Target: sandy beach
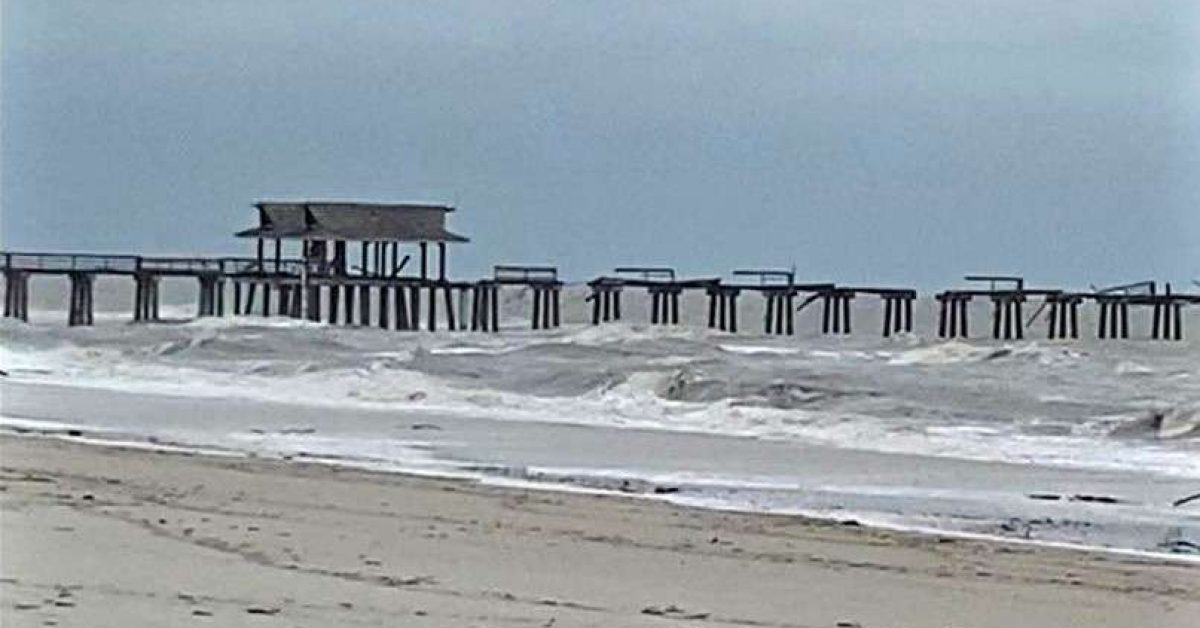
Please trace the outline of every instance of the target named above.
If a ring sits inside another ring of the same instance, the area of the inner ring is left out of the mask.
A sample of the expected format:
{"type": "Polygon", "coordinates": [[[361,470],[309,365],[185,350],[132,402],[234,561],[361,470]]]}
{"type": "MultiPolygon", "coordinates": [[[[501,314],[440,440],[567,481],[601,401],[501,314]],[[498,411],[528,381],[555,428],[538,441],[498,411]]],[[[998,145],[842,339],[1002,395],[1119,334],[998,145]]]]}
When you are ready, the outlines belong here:
{"type": "Polygon", "coordinates": [[[682,508],[643,499],[498,488],[468,482],[356,471],[312,464],[103,448],[55,440],[7,436],[0,439],[2,524],[0,542],[0,621],[4,626],[339,625],[489,626],[648,626],[677,625],[881,627],[926,626],[1195,626],[1200,617],[1200,567],[1113,554],[903,534],[781,516],[734,514],[682,508]]]}

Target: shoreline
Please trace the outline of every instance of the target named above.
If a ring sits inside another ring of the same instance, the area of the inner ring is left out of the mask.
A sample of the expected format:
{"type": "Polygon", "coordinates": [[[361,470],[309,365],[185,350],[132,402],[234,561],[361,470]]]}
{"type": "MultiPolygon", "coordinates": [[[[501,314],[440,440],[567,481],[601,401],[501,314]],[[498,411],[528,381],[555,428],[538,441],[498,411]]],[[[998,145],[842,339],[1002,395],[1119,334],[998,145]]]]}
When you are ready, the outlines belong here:
{"type": "Polygon", "coordinates": [[[306,455],[267,456],[239,451],[161,441],[132,434],[122,434],[129,439],[109,440],[95,437],[96,429],[65,424],[49,428],[36,427],[32,421],[20,426],[0,425],[0,443],[7,439],[26,439],[56,441],[71,445],[140,453],[209,458],[253,463],[257,462],[332,468],[371,475],[394,476],[471,484],[504,490],[570,494],[650,501],[681,509],[757,516],[795,518],[816,524],[858,527],[938,542],[943,539],[1047,548],[1075,552],[1147,559],[1168,564],[1200,565],[1200,555],[1045,540],[1026,539],[924,526],[899,524],[876,520],[861,513],[848,512],[843,516],[801,511],[776,511],[743,509],[729,506],[701,505],[672,499],[651,489],[641,491],[609,489],[562,483],[515,479],[463,471],[420,470],[398,466],[386,469],[363,462],[306,455]]]}
{"type": "Polygon", "coordinates": [[[403,613],[424,625],[661,625],[663,618],[715,625],[808,626],[993,626],[1128,625],[1187,626],[1200,617],[1200,570],[1188,564],[1159,559],[999,541],[959,539],[851,526],[784,515],[737,513],[684,507],[644,498],[503,487],[470,481],[357,470],[308,462],[166,453],[73,443],[58,439],[0,435],[3,571],[3,625],[40,625],[50,616],[60,625],[93,625],[96,612],[121,625],[161,625],[176,612],[178,623],[217,617],[222,625],[261,625],[273,619],[308,625],[393,623],[403,613]]]}

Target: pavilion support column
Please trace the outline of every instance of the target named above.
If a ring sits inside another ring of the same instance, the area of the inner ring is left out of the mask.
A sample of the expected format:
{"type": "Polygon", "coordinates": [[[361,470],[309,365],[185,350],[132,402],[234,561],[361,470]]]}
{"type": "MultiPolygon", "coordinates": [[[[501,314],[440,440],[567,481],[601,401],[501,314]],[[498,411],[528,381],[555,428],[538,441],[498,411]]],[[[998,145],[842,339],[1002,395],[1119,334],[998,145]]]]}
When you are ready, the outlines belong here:
{"type": "Polygon", "coordinates": [[[282,269],[282,241],[278,238],[274,240],[274,273],[280,273],[282,269]]]}
{"type": "Polygon", "coordinates": [[[407,302],[407,294],[404,286],[398,285],[395,289],[393,297],[394,301],[393,306],[395,313],[395,320],[397,329],[406,331],[411,330],[413,326],[410,320],[410,314],[407,302]]]}
{"type": "Polygon", "coordinates": [[[218,278],[215,282],[214,286],[216,301],[216,310],[215,315],[218,317],[224,317],[225,309],[225,291],[226,282],[224,279],[218,278]]]}
{"type": "Polygon", "coordinates": [[[434,284],[430,284],[428,288],[429,295],[428,308],[428,330],[432,332],[437,330],[437,286],[434,284]]]}
{"type": "Polygon", "coordinates": [[[262,291],[263,295],[261,313],[263,317],[270,317],[271,293],[271,285],[266,282],[262,282],[262,291]]]}
{"type": "Polygon", "coordinates": [[[479,305],[479,299],[480,293],[478,284],[473,284],[470,290],[471,309],[470,316],[470,331],[479,331],[479,314],[480,310],[479,305]]]}
{"type": "Polygon", "coordinates": [[[438,274],[439,281],[446,281],[447,260],[446,247],[446,242],[437,242],[439,257],[439,276],[438,274]]]}
{"type": "Polygon", "coordinates": [[[1059,301],[1055,300],[1050,300],[1047,302],[1048,310],[1047,320],[1048,324],[1047,339],[1056,339],[1059,332],[1059,326],[1060,310],[1065,313],[1065,308],[1061,307],[1059,301]]]}
{"type": "Polygon", "coordinates": [[[1101,300],[1097,300],[1097,304],[1099,308],[1099,314],[1097,328],[1097,337],[1100,339],[1106,339],[1106,332],[1108,313],[1107,301],[1101,300]]]}
{"type": "Polygon", "coordinates": [[[479,329],[482,331],[487,331],[487,314],[488,310],[487,299],[487,286],[480,283],[476,283],[475,288],[475,317],[479,319],[479,329]]]}
{"type": "Polygon", "coordinates": [[[420,256],[420,278],[424,280],[428,279],[428,242],[419,242],[420,256]]]}
{"type": "Polygon", "coordinates": [[[344,303],[344,309],[343,324],[348,326],[353,324],[354,320],[354,296],[355,294],[354,285],[346,285],[343,293],[344,303]]]}
{"type": "MultiPolygon", "coordinates": [[[[278,289],[278,305],[277,314],[280,316],[294,316],[294,311],[292,307],[292,286],[281,284],[278,289]]],[[[298,293],[294,296],[299,299],[298,293]]]]}
{"type": "Polygon", "coordinates": [[[244,309],[241,313],[245,315],[251,314],[253,310],[257,287],[257,282],[252,281],[247,282],[246,289],[247,294],[244,309]]]}
{"type": "Polygon", "coordinates": [[[362,327],[368,327],[371,323],[371,289],[369,284],[364,283],[359,286],[359,325],[362,327]]]}
{"type": "Polygon", "coordinates": [[[328,288],[329,295],[328,304],[328,322],[331,324],[338,324],[339,312],[341,300],[340,289],[340,284],[336,283],[339,280],[335,277],[334,282],[328,288]]]}
{"type": "Polygon", "coordinates": [[[599,288],[595,286],[592,287],[592,292],[589,298],[592,304],[592,325],[599,325],[601,321],[601,305],[600,300],[601,298],[599,288]]]}
{"type": "MultiPolygon", "coordinates": [[[[389,287],[385,285],[379,285],[378,290],[379,313],[378,324],[380,329],[389,329],[389,287]]],[[[396,289],[401,290],[402,286],[397,286],[396,289]]]]}
{"type": "Polygon", "coordinates": [[[322,292],[319,285],[310,285],[308,288],[306,305],[308,310],[307,315],[308,320],[315,322],[321,322],[322,302],[322,292]]]}
{"type": "MultiPolygon", "coordinates": [[[[442,290],[446,314],[447,328],[450,331],[456,331],[457,327],[455,313],[453,288],[448,285],[443,285],[442,290]]],[[[439,243],[443,248],[445,243],[439,243]]]]}

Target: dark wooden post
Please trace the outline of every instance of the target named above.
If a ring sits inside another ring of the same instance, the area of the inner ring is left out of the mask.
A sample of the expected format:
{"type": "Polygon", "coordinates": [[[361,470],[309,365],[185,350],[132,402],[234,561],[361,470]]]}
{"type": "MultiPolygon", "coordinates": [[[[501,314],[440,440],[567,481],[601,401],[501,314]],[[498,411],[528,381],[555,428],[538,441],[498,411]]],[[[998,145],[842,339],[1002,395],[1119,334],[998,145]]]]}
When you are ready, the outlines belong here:
{"type": "Polygon", "coordinates": [[[890,337],[892,330],[893,300],[890,296],[883,296],[884,307],[883,328],[883,337],[890,337]]]}
{"type": "Polygon", "coordinates": [[[446,281],[447,260],[446,257],[446,242],[438,242],[439,262],[439,281],[446,281]]]}
{"type": "Polygon", "coordinates": [[[420,284],[414,284],[410,286],[410,325],[413,330],[420,330],[420,312],[421,290],[420,284]]]}
{"type": "MultiPolygon", "coordinates": [[[[291,316],[293,312],[291,304],[292,290],[290,286],[281,284],[278,289],[278,308],[277,313],[281,316],[291,316]]],[[[297,294],[297,298],[300,296],[297,294]]]]}
{"type": "Polygon", "coordinates": [[[336,276],[332,278],[333,283],[328,288],[329,293],[328,320],[329,324],[337,324],[339,319],[339,311],[341,302],[340,287],[340,277],[336,276]]]}
{"type": "Polygon", "coordinates": [[[420,277],[423,281],[428,278],[428,242],[420,242],[419,246],[420,250],[420,277]]]}
{"type": "Polygon", "coordinates": [[[348,326],[354,324],[354,286],[351,284],[346,284],[344,292],[344,311],[343,324],[348,326]]]}
{"type": "Polygon", "coordinates": [[[447,285],[443,287],[444,303],[446,312],[447,328],[450,331],[454,331],[457,329],[453,293],[453,288],[447,285]]]}
{"type": "Polygon", "coordinates": [[[730,293],[730,333],[737,334],[738,332],[738,292],[736,288],[734,291],[730,293]]]}
{"type": "Polygon", "coordinates": [[[827,293],[822,296],[823,307],[822,316],[822,334],[828,334],[831,330],[831,318],[832,294],[827,293]]]}
{"type": "Polygon", "coordinates": [[[774,295],[770,292],[764,292],[764,299],[763,326],[763,334],[770,334],[773,326],[774,304],[774,295]]]}
{"type": "Polygon", "coordinates": [[[430,285],[429,290],[428,319],[428,330],[432,332],[436,331],[437,325],[436,304],[437,300],[436,287],[435,285],[430,285]]]}
{"type": "Polygon", "coordinates": [[[539,329],[541,314],[541,292],[539,288],[533,286],[533,297],[531,323],[531,329],[535,330],[539,329]]]}
{"type": "Polygon", "coordinates": [[[551,298],[552,300],[552,321],[553,327],[558,328],[561,326],[561,300],[560,298],[561,286],[555,286],[552,290],[551,298]]]}
{"type": "Polygon", "coordinates": [[[263,294],[261,315],[264,317],[270,317],[271,284],[264,281],[262,284],[262,290],[263,294]]]}
{"type": "Polygon", "coordinates": [[[475,285],[470,288],[470,330],[475,331],[479,331],[479,283],[475,283],[475,285]]]}
{"type": "Polygon", "coordinates": [[[489,300],[491,308],[492,332],[499,332],[500,310],[499,286],[495,284],[490,286],[491,295],[489,300]]]}
{"type": "Polygon", "coordinates": [[[359,286],[359,326],[366,327],[370,325],[371,315],[371,290],[369,284],[364,283],[359,286]]]}
{"type": "Polygon", "coordinates": [[[415,321],[411,320],[407,300],[406,288],[402,285],[395,286],[393,297],[394,302],[393,307],[395,311],[395,318],[396,328],[402,330],[411,330],[416,326],[415,321]]]}
{"type": "MultiPolygon", "coordinates": [[[[382,329],[389,329],[389,307],[391,303],[389,299],[389,287],[386,285],[380,285],[378,288],[378,301],[379,305],[378,326],[382,329]]],[[[401,287],[397,286],[397,289],[402,289],[401,287]]]]}

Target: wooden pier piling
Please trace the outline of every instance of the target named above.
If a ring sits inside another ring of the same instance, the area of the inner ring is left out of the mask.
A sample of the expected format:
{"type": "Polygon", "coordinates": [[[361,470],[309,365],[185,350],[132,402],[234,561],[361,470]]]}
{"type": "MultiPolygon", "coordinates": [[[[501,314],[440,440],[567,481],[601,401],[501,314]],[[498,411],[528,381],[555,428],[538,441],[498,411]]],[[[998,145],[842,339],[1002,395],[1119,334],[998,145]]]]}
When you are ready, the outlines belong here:
{"type": "Polygon", "coordinates": [[[68,274],[70,289],[68,320],[68,326],[84,326],[94,324],[94,275],[86,272],[72,272],[68,274]]]}
{"type": "Polygon", "coordinates": [[[17,319],[28,322],[28,295],[29,273],[18,270],[9,269],[4,272],[5,280],[5,292],[4,317],[17,319]]]}

